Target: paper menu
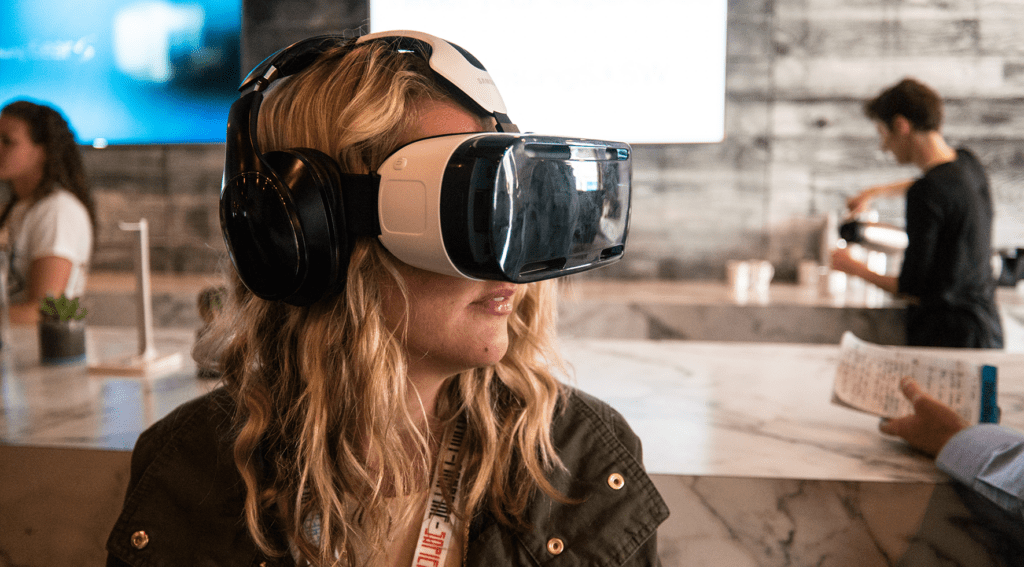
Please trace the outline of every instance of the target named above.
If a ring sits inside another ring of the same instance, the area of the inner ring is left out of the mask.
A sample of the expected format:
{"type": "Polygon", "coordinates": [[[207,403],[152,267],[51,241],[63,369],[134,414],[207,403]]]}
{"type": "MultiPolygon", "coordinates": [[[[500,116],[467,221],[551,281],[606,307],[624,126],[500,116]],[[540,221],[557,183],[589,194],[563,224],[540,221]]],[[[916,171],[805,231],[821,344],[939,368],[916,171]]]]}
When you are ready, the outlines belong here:
{"type": "Polygon", "coordinates": [[[998,421],[998,409],[996,405],[996,367],[976,364],[960,360],[912,353],[896,348],[880,346],[862,340],[847,331],[841,341],[840,358],[833,386],[833,403],[882,417],[895,418],[913,413],[913,406],[900,392],[899,383],[902,376],[910,376],[927,392],[949,406],[970,423],[998,421]]]}

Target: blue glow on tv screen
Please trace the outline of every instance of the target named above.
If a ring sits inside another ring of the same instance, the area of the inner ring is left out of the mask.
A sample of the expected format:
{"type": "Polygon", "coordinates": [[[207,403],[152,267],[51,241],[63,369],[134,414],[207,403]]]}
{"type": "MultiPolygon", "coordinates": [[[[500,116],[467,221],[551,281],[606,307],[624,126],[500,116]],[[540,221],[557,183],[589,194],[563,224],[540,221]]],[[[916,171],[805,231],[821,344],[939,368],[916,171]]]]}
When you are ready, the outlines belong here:
{"type": "Polygon", "coordinates": [[[240,73],[241,0],[60,0],[19,0],[0,3],[0,106],[19,98],[49,103],[64,112],[82,144],[224,143],[228,107],[237,98],[240,73]]]}

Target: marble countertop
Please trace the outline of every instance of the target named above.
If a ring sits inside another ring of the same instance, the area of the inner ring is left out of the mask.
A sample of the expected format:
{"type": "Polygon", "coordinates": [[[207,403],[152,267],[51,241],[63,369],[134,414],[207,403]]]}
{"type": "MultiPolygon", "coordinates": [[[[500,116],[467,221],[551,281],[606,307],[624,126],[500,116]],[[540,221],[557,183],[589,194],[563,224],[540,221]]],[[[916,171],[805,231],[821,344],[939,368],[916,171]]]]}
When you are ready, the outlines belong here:
{"type": "MultiPolygon", "coordinates": [[[[220,274],[212,273],[199,273],[195,274],[179,273],[153,272],[150,276],[151,289],[154,294],[181,294],[195,297],[205,287],[223,285],[224,278],[220,274]]],[[[135,273],[130,271],[90,271],[87,280],[87,293],[111,293],[134,294],[136,289],[137,277],[135,273]]]]}
{"type": "MultiPolygon", "coordinates": [[[[738,298],[723,280],[648,280],[606,279],[576,276],[563,279],[561,298],[568,301],[595,300],[614,302],[632,302],[678,304],[708,304],[751,305],[764,304],[864,308],[904,307],[906,303],[861,282],[850,280],[843,293],[832,295],[824,292],[817,287],[784,282],[772,282],[767,294],[761,298],[752,293],[738,298]]],[[[155,273],[150,276],[153,294],[179,294],[193,297],[206,287],[221,285],[223,280],[218,274],[177,274],[155,273]]],[[[135,274],[128,272],[101,272],[90,272],[87,286],[90,293],[135,293],[135,274]]],[[[1005,287],[997,287],[997,299],[1001,305],[1024,306],[1024,284],[1021,290],[1005,287]]]]}
{"type": "MultiPolygon", "coordinates": [[[[929,460],[877,432],[876,418],[830,404],[831,385],[838,354],[837,346],[683,341],[568,339],[561,346],[572,371],[566,381],[603,399],[622,412],[643,441],[646,466],[652,473],[735,477],[927,482],[943,479],[929,460]]],[[[197,378],[191,361],[183,369],[147,379],[89,375],[84,366],[39,367],[32,329],[14,329],[16,352],[2,376],[0,416],[0,444],[129,450],[140,432],[181,403],[216,387],[216,382],[197,378]]],[[[1024,430],[1024,355],[993,351],[946,351],[931,349],[932,353],[954,355],[999,366],[1003,423],[1024,430]]],[[[133,329],[89,328],[89,360],[99,360],[129,352],[135,345],[133,329]]],[[[158,350],[188,353],[193,331],[168,329],[157,332],[158,350]]]]}
{"type": "MultiPolygon", "coordinates": [[[[609,302],[653,303],[664,304],[767,305],[783,305],[813,307],[863,308],[905,308],[906,302],[861,281],[857,285],[851,282],[842,293],[834,295],[822,292],[818,287],[782,282],[772,282],[767,294],[761,298],[751,294],[738,298],[723,280],[626,280],[575,278],[570,277],[562,287],[561,298],[566,301],[597,300],[609,302]]],[[[1002,306],[1024,306],[1024,285],[1020,291],[1009,287],[1000,287],[996,289],[997,301],[1002,306]]]]}
{"type": "Polygon", "coordinates": [[[215,383],[196,377],[196,368],[189,354],[195,331],[184,329],[157,329],[154,335],[159,354],[182,353],[184,366],[172,372],[144,377],[107,376],[90,374],[86,365],[134,354],[137,348],[137,334],[133,328],[87,327],[87,363],[57,366],[40,366],[38,354],[38,339],[33,327],[14,327],[12,331],[13,352],[4,352],[3,371],[0,378],[0,444],[119,450],[130,450],[143,430],[177,406],[212,389],[215,383]]]}
{"type": "Polygon", "coordinates": [[[569,278],[562,286],[561,298],[566,301],[596,301],[681,305],[789,305],[811,307],[878,308],[905,307],[905,303],[877,289],[872,289],[867,286],[849,286],[843,293],[835,295],[824,293],[816,286],[803,286],[792,283],[772,282],[766,295],[747,294],[738,297],[724,281],[714,280],[631,280],[575,279],[569,278]]]}
{"type": "MultiPolygon", "coordinates": [[[[831,404],[831,389],[839,351],[838,346],[789,344],[682,341],[577,340],[565,341],[562,349],[576,379],[571,382],[618,408],[644,442],[645,463],[650,473],[728,477],[784,478],[817,480],[930,482],[943,479],[931,460],[910,450],[900,441],[877,432],[878,418],[831,404]]],[[[1003,424],[1024,430],[1024,355],[997,351],[936,349],[916,349],[933,355],[956,357],[999,367],[999,398],[1003,424]]]]}
{"type": "MultiPolygon", "coordinates": [[[[873,286],[848,285],[842,295],[823,294],[816,287],[773,282],[765,296],[738,297],[721,281],[598,280],[570,277],[562,288],[559,306],[559,331],[562,336],[582,338],[682,340],[807,344],[837,344],[846,330],[872,342],[889,345],[905,345],[905,302],[873,286]]],[[[1006,350],[1024,353],[1024,288],[1024,284],[1018,289],[1003,287],[997,289],[997,301],[1002,320],[1006,350]]]]}

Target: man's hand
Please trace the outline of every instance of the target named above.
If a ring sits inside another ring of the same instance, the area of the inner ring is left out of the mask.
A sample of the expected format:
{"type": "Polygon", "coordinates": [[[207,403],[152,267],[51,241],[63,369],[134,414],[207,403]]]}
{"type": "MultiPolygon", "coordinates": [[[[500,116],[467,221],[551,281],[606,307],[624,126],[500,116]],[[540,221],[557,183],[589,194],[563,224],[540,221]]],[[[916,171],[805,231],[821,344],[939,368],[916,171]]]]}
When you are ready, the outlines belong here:
{"type": "Polygon", "coordinates": [[[881,432],[903,438],[913,447],[933,457],[937,455],[948,441],[958,432],[968,427],[969,423],[958,415],[954,410],[923,391],[917,383],[907,376],[901,380],[900,386],[903,393],[914,405],[914,414],[900,418],[883,420],[879,426],[881,432]]]}
{"type": "Polygon", "coordinates": [[[847,199],[847,207],[851,215],[857,215],[865,212],[869,209],[872,202],[876,197],[878,190],[874,188],[868,188],[853,196],[847,199]]]}
{"type": "Polygon", "coordinates": [[[830,265],[831,269],[853,275],[859,275],[868,268],[863,263],[853,259],[848,248],[836,248],[831,252],[830,259],[830,265]]]}
{"type": "Polygon", "coordinates": [[[871,271],[866,264],[857,260],[852,257],[848,248],[837,248],[832,251],[830,258],[830,265],[831,269],[849,274],[849,275],[861,278],[878,287],[894,295],[898,293],[899,281],[897,276],[888,276],[871,271]]]}

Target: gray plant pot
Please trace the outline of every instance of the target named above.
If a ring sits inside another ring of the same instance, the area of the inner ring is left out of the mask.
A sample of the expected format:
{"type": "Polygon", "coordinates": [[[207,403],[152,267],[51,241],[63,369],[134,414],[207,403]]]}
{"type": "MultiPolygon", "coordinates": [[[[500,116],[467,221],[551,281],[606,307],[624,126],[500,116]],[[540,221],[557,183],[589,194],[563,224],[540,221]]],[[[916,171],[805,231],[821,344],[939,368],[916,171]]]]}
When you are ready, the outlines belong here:
{"type": "Polygon", "coordinates": [[[53,365],[72,364],[84,362],[86,357],[85,331],[86,327],[84,319],[63,321],[43,319],[38,324],[39,336],[40,362],[45,365],[53,365]]]}

